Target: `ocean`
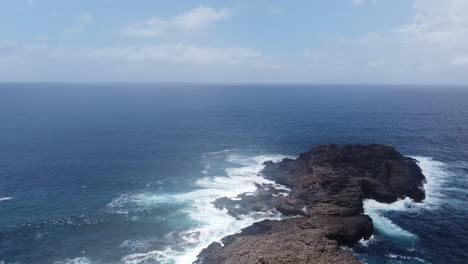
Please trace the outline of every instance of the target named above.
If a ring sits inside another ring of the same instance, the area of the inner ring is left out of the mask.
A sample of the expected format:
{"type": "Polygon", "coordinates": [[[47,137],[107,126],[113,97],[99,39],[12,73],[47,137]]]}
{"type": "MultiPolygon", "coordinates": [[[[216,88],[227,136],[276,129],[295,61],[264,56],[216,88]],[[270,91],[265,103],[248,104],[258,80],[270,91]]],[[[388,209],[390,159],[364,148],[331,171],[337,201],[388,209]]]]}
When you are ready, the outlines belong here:
{"type": "Polygon", "coordinates": [[[364,263],[468,263],[468,87],[355,85],[264,85],[113,83],[2,83],[0,89],[0,264],[42,263],[61,264],[146,264],[150,263],[179,264],[191,263],[204,247],[257,221],[283,218],[274,208],[237,219],[214,207],[213,201],[220,197],[255,192],[257,183],[270,182],[260,174],[263,162],[295,156],[318,144],[376,143],[393,145],[402,153],[417,159],[427,179],[427,199],[420,205],[405,199],[389,205],[365,200],[365,210],[373,219],[376,230],[371,240],[362,242],[352,250],[364,263]]]}

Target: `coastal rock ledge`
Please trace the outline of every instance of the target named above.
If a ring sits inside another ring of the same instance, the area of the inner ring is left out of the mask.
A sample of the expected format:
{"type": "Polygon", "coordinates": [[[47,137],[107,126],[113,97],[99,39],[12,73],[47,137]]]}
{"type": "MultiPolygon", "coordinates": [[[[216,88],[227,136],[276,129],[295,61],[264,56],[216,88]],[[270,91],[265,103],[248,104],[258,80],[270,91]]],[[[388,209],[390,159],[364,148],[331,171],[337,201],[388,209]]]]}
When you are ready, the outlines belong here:
{"type": "Polygon", "coordinates": [[[349,248],[362,239],[369,239],[373,232],[372,219],[363,212],[363,199],[373,199],[380,202],[389,203],[408,197],[419,203],[426,197],[423,187],[425,178],[415,160],[404,156],[391,146],[375,145],[322,145],[302,154],[296,159],[285,159],[278,163],[266,162],[262,172],[266,177],[290,188],[291,193],[276,200],[275,208],[286,216],[299,216],[276,221],[268,220],[256,223],[238,233],[224,238],[221,243],[212,243],[199,254],[196,264],[261,264],[312,263],[316,264],[327,263],[360,263],[349,248]]]}

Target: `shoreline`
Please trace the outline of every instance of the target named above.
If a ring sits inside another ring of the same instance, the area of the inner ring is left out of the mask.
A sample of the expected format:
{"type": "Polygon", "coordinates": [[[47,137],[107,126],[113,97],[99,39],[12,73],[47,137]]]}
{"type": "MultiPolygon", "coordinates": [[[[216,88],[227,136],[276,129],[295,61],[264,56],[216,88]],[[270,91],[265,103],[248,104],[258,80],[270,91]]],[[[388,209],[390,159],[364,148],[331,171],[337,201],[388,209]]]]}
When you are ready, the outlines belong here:
{"type": "MultiPolygon", "coordinates": [[[[222,238],[222,244],[216,242],[201,251],[195,264],[228,263],[259,263],[270,264],[281,263],[361,263],[348,249],[363,239],[367,240],[373,235],[374,227],[371,218],[364,214],[363,199],[369,199],[388,204],[407,197],[416,202],[421,202],[425,197],[423,186],[425,179],[415,159],[402,156],[393,146],[373,145],[349,145],[345,146],[323,145],[301,154],[297,159],[284,159],[278,163],[266,162],[262,172],[266,178],[292,189],[288,196],[282,196],[275,201],[275,208],[285,216],[303,216],[278,220],[265,220],[254,224],[244,229],[239,233],[222,238]]],[[[244,197],[239,197],[229,203],[228,198],[217,207],[226,209],[239,208],[244,197]]],[[[232,211],[232,216],[237,213],[232,211]]]]}

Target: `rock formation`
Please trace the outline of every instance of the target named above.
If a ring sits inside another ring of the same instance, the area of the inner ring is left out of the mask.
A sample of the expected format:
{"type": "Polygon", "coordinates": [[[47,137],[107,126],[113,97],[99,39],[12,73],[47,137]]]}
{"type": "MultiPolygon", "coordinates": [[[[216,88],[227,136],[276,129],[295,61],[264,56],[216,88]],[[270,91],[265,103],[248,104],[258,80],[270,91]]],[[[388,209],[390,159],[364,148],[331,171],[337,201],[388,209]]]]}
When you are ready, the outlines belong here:
{"type": "MultiPolygon", "coordinates": [[[[360,263],[348,248],[352,246],[362,239],[368,239],[373,233],[372,219],[363,213],[363,199],[374,199],[380,202],[390,203],[402,198],[409,197],[419,203],[426,197],[422,186],[426,179],[414,159],[403,156],[391,146],[375,145],[349,145],[345,146],[323,145],[301,154],[297,159],[285,159],[277,163],[267,162],[262,173],[268,178],[290,188],[291,192],[287,196],[270,186],[259,186],[259,197],[276,203],[275,208],[286,216],[297,216],[278,221],[267,220],[254,224],[238,233],[224,238],[221,243],[213,243],[199,254],[196,264],[242,264],[261,263],[265,264],[306,263],[360,263]]],[[[229,213],[237,217],[247,210],[263,210],[262,205],[251,201],[254,197],[243,195],[234,200],[223,198],[215,202],[216,206],[226,208],[229,213]],[[242,204],[254,204],[247,209],[242,204]]]]}

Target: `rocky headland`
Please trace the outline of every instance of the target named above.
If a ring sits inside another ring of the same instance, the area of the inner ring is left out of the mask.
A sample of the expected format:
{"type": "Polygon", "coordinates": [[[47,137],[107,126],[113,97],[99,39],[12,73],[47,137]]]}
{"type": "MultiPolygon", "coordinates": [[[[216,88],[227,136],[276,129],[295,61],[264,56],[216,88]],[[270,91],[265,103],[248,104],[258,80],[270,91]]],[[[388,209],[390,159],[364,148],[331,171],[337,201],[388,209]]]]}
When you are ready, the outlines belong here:
{"type": "Polygon", "coordinates": [[[262,173],[268,178],[291,189],[289,195],[269,185],[259,186],[256,195],[241,195],[235,199],[221,198],[214,204],[220,208],[225,208],[232,216],[239,217],[248,212],[266,210],[270,204],[287,217],[282,220],[267,220],[256,223],[238,233],[224,238],[221,243],[212,243],[199,254],[196,264],[242,264],[331,263],[360,263],[349,248],[362,239],[369,239],[373,232],[372,218],[364,214],[363,199],[373,199],[380,202],[389,203],[408,197],[419,203],[425,198],[423,186],[425,178],[415,160],[404,156],[391,146],[377,145],[321,145],[301,154],[295,159],[285,159],[277,163],[267,162],[262,173]]]}

